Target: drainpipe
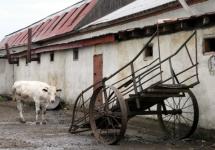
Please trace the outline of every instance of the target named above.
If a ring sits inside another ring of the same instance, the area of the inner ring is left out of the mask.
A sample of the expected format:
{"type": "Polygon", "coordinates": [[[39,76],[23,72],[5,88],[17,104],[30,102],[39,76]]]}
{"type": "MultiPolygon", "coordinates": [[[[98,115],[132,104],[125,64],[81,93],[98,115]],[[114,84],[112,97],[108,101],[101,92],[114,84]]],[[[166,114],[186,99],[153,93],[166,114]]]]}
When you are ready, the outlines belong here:
{"type": "Polygon", "coordinates": [[[199,13],[197,11],[192,8],[187,4],[186,0],[178,0],[178,1],[181,5],[186,11],[187,12],[191,15],[190,16],[196,15],[199,13]]]}

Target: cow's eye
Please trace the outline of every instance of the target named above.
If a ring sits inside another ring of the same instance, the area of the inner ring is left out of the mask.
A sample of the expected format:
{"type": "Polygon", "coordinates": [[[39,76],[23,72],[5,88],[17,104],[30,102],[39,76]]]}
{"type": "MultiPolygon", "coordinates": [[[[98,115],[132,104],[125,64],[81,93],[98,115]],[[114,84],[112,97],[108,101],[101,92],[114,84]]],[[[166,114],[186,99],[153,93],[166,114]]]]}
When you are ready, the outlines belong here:
{"type": "Polygon", "coordinates": [[[48,90],[47,89],[43,89],[44,92],[48,92],[48,90]]]}

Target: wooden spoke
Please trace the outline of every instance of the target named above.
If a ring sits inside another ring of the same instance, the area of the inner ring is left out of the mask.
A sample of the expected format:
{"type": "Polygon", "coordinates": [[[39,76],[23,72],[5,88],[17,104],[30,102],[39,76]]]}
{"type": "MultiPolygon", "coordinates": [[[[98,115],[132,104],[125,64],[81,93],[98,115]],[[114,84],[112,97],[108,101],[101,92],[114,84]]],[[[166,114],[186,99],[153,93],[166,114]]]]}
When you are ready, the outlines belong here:
{"type": "Polygon", "coordinates": [[[94,93],[90,102],[89,110],[90,118],[90,123],[93,133],[97,140],[105,144],[115,144],[123,137],[126,130],[127,124],[127,108],[124,100],[122,96],[117,89],[112,86],[106,88],[102,87],[101,87],[94,91],[94,93]],[[101,91],[102,93],[103,97],[103,103],[101,104],[97,104],[97,100],[101,91]]]}
{"type": "Polygon", "coordinates": [[[193,93],[189,90],[185,91],[183,97],[172,97],[165,100],[164,99],[165,108],[160,104],[157,105],[157,108],[160,113],[158,115],[158,119],[160,123],[161,127],[170,138],[180,139],[189,137],[195,130],[197,126],[198,123],[199,113],[197,101],[193,93]],[[165,114],[160,112],[164,111],[166,110],[170,112],[176,112],[174,113],[165,115],[165,114]]]}

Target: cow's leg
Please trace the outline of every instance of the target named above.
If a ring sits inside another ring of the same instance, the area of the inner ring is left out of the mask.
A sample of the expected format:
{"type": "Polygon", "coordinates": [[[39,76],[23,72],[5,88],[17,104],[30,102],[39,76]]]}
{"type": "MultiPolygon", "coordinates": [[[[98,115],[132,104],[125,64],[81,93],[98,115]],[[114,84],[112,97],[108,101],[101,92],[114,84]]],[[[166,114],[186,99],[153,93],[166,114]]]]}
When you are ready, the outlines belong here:
{"type": "Polygon", "coordinates": [[[45,113],[46,115],[46,106],[42,105],[41,109],[42,107],[42,124],[46,124],[45,113]]]}
{"type": "Polygon", "coordinates": [[[39,120],[38,122],[38,117],[40,113],[40,103],[39,102],[35,102],[36,114],[36,124],[40,124],[39,120]]]}
{"type": "Polygon", "coordinates": [[[20,120],[21,123],[25,123],[26,122],[23,115],[23,111],[22,104],[21,100],[17,100],[17,109],[19,110],[20,120]]]}

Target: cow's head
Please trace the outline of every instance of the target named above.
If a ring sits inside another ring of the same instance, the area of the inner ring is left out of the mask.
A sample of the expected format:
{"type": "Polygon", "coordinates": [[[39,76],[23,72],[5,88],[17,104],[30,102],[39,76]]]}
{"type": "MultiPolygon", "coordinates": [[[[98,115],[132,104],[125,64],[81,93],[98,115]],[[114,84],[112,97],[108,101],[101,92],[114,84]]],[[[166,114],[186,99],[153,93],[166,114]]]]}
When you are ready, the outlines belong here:
{"type": "Polygon", "coordinates": [[[44,91],[47,95],[47,99],[48,99],[50,103],[54,103],[55,101],[56,94],[58,91],[62,91],[60,89],[56,89],[56,87],[54,86],[51,86],[43,88],[43,93],[44,91]]]}

